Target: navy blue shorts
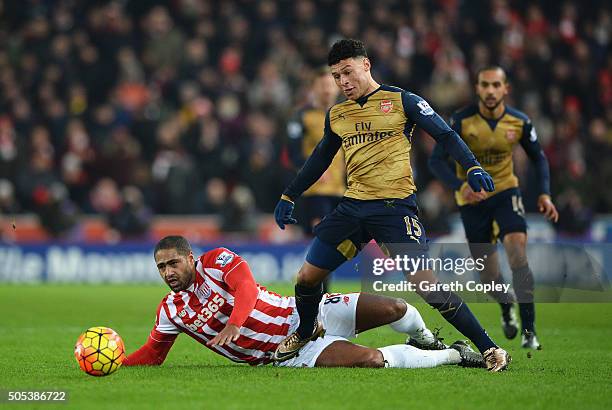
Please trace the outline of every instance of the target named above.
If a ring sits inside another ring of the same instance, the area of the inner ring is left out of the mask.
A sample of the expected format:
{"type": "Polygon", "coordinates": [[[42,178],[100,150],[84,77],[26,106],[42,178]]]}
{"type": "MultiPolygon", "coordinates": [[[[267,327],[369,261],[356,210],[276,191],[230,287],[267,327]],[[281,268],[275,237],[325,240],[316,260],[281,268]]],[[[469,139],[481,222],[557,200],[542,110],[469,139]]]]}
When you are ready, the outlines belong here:
{"type": "MultiPolygon", "coordinates": [[[[408,243],[426,245],[427,241],[426,233],[418,217],[418,211],[415,194],[403,199],[360,200],[344,197],[333,212],[325,217],[314,229],[315,236],[321,241],[339,251],[346,259],[350,259],[358,253],[362,246],[373,239],[382,247],[408,243]]],[[[390,254],[395,254],[391,249],[387,249],[390,254]]]]}
{"type": "Polygon", "coordinates": [[[506,234],[516,232],[527,232],[527,225],[524,216],[524,209],[519,188],[510,188],[474,205],[467,205],[459,207],[461,216],[467,239],[469,243],[495,243],[499,238],[500,242],[506,234]]]}
{"type": "Polygon", "coordinates": [[[301,197],[296,207],[298,223],[302,228],[305,234],[312,235],[314,225],[318,224],[323,218],[334,210],[343,197],[337,196],[309,195],[301,197]]]}

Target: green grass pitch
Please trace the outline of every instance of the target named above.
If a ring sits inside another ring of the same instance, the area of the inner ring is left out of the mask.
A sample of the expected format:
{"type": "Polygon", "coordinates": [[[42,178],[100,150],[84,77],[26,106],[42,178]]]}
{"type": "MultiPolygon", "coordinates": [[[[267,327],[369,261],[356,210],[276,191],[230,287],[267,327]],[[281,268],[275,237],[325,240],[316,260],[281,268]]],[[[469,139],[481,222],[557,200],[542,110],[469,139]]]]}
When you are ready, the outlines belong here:
{"type": "MultiPolygon", "coordinates": [[[[539,304],[537,312],[539,334],[544,350],[533,352],[530,359],[517,340],[504,341],[499,324],[499,308],[492,304],[472,304],[471,308],[495,340],[510,351],[514,359],[509,371],[493,375],[481,369],[465,369],[454,366],[419,370],[397,369],[292,369],[238,365],[212,353],[188,337],[181,335],[162,367],[122,368],[111,376],[96,379],[81,372],[73,356],[73,346],[80,333],[89,327],[99,325],[113,327],[123,338],[128,352],[135,350],[145,341],[154,320],[156,306],[166,291],[161,286],[68,285],[0,285],[0,389],[6,398],[6,390],[64,390],[68,392],[68,404],[30,403],[7,406],[17,408],[156,408],[254,408],[269,409],[346,408],[408,408],[417,410],[455,408],[471,409],[484,408],[507,409],[550,408],[612,408],[612,304],[539,304]]],[[[365,333],[357,339],[359,343],[374,346],[402,343],[404,338],[387,327],[365,333]]],[[[417,305],[429,327],[443,327],[441,334],[448,343],[462,337],[436,313],[425,305],[417,305]]],[[[269,287],[283,294],[292,294],[292,286],[285,284],[269,287]]],[[[354,290],[359,288],[357,283],[336,285],[335,290],[354,290]]]]}

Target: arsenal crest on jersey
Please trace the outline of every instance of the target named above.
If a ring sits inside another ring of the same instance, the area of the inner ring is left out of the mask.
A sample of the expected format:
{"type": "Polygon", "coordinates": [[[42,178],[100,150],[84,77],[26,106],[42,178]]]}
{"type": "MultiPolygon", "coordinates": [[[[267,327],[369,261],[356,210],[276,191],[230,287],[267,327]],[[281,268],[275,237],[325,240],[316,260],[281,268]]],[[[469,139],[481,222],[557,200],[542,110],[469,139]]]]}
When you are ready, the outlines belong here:
{"type": "Polygon", "coordinates": [[[508,130],[506,133],[506,137],[509,142],[513,142],[516,140],[517,136],[517,134],[515,130],[508,130]]]}
{"type": "Polygon", "coordinates": [[[389,113],[393,108],[393,102],[389,100],[382,100],[380,103],[380,110],[385,114],[389,113]]]}

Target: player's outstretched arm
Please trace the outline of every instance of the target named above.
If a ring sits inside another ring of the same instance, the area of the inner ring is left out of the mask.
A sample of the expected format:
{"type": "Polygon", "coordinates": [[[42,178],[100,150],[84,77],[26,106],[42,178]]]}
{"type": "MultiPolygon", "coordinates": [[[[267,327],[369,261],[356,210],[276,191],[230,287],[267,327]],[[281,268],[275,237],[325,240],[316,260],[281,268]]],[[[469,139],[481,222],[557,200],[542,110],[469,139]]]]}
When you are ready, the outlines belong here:
{"type": "Polygon", "coordinates": [[[176,334],[165,334],[153,329],[150,334],[146,343],[136,351],[127,356],[123,363],[124,366],[153,365],[161,365],[164,361],[174,342],[177,336],[176,334]]]}
{"type": "Polygon", "coordinates": [[[489,192],[493,192],[495,188],[492,177],[482,168],[472,152],[456,132],[434,111],[424,99],[412,93],[404,92],[402,98],[406,115],[413,120],[416,125],[424,130],[436,140],[448,154],[466,170],[467,174],[467,181],[470,186],[475,192],[479,192],[483,189],[489,192]]]}

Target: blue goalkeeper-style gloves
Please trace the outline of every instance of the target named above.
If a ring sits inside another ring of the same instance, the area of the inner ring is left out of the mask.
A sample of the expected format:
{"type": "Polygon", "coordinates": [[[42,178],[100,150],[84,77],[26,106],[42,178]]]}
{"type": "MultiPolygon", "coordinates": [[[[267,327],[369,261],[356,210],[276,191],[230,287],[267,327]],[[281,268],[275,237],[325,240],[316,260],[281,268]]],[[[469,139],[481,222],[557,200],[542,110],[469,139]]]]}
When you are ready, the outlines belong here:
{"type": "Polygon", "coordinates": [[[495,189],[494,183],[492,178],[483,168],[479,167],[472,167],[467,174],[467,181],[469,185],[474,192],[479,192],[483,189],[488,192],[493,192],[495,189]]]}
{"type": "Polygon", "coordinates": [[[280,229],[285,230],[285,224],[296,224],[297,220],[291,216],[294,209],[294,203],[290,200],[284,194],[277,204],[275,208],[274,214],[275,220],[280,229]]]}

